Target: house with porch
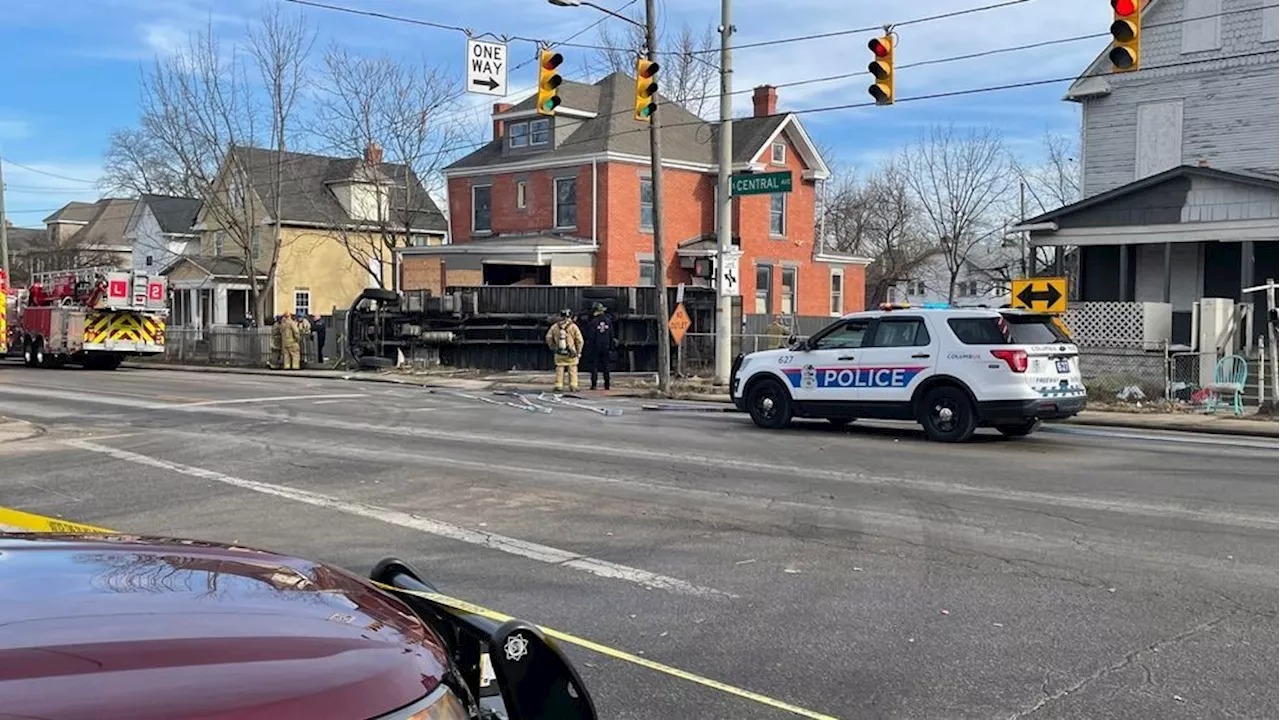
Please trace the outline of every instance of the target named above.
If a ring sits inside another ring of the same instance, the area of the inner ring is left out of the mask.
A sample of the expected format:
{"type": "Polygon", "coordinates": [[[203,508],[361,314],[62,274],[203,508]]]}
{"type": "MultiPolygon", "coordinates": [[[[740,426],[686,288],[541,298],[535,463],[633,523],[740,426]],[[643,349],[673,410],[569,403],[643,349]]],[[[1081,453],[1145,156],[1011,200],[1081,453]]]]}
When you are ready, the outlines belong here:
{"type": "Polygon", "coordinates": [[[200,238],[193,228],[202,203],[198,198],[179,197],[150,194],[141,194],[124,231],[124,238],[133,245],[132,262],[133,269],[138,272],[159,273],[166,269],[182,256],[199,254],[200,238]]]}
{"type": "Polygon", "coordinates": [[[1061,274],[1067,253],[1074,253],[1078,268],[1071,300],[1081,303],[1158,303],[1168,305],[1168,340],[1179,345],[1193,342],[1194,309],[1202,298],[1222,298],[1252,306],[1254,319],[1266,318],[1263,294],[1244,295],[1241,290],[1277,277],[1278,201],[1277,176],[1280,165],[1280,127],[1276,5],[1262,0],[1149,0],[1144,6],[1141,67],[1137,72],[1111,73],[1106,48],[1069,88],[1065,100],[1080,104],[1082,115],[1082,200],[1026,220],[1013,230],[1029,232],[1031,245],[1056,249],[1054,274],[1061,274]]]}
{"type": "MultiPolygon", "coordinates": [[[[551,117],[538,114],[533,97],[514,105],[496,104],[492,112],[492,141],[446,168],[451,244],[439,247],[400,248],[405,289],[426,289],[438,293],[449,286],[530,284],[640,286],[654,284],[654,201],[647,125],[633,120],[634,78],[616,72],[591,85],[566,81],[558,88],[562,103],[551,117]]],[[[733,120],[733,173],[790,170],[794,183],[792,192],[736,197],[733,202],[733,246],[741,254],[736,267],[744,313],[830,316],[863,309],[865,259],[825,251],[815,240],[814,214],[819,185],[830,172],[797,115],[777,112],[777,89],[763,85],[755,89],[753,117],[733,120]]],[[[706,122],[669,100],[658,100],[663,124],[663,221],[668,285],[712,286],[716,251],[718,123],[706,122]]]]}
{"type": "Polygon", "coordinates": [[[447,233],[446,221],[412,169],[403,164],[383,162],[382,147],[371,142],[361,157],[345,158],[233,146],[224,160],[210,197],[203,198],[192,227],[201,240],[198,254],[181,256],[164,270],[172,291],[176,325],[197,328],[240,323],[252,309],[251,268],[259,292],[265,293],[268,316],[287,312],[328,315],[336,308],[346,308],[367,287],[393,288],[398,277],[391,248],[403,245],[427,246],[444,244],[447,233]],[[274,172],[279,166],[281,175],[278,218],[274,172]]]}

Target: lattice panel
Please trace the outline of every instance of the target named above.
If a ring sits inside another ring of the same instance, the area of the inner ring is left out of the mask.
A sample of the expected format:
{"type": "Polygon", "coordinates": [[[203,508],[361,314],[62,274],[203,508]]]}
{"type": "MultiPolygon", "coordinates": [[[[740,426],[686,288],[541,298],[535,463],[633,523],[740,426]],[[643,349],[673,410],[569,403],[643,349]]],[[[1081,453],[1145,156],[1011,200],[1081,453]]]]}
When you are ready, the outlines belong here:
{"type": "Polygon", "coordinates": [[[1077,343],[1097,347],[1142,347],[1144,326],[1143,304],[1135,302],[1084,302],[1071,305],[1063,318],[1077,343]]]}

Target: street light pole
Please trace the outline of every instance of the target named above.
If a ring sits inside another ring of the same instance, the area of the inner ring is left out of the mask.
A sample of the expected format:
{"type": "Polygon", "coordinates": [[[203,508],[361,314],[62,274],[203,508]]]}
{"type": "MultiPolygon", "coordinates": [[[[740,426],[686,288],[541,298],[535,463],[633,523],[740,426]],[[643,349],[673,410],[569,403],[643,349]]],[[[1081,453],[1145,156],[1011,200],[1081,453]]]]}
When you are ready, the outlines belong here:
{"type": "Polygon", "coordinates": [[[732,298],[727,287],[728,258],[732,250],[732,200],[730,184],[732,156],[732,77],[730,39],[733,32],[731,21],[731,0],[721,0],[721,22],[720,73],[718,171],[716,272],[717,305],[715,319],[715,360],[714,385],[728,385],[732,362],[732,298]]]}
{"type": "MultiPolygon", "coordinates": [[[[670,393],[670,347],[669,314],[667,298],[667,265],[665,251],[663,225],[663,180],[661,164],[661,135],[660,128],[662,112],[661,108],[650,116],[649,136],[651,148],[650,157],[653,197],[653,243],[658,329],[658,390],[665,395],[670,393]]],[[[646,19],[645,26],[647,59],[657,62],[656,23],[656,0],[646,0],[646,19]]]]}

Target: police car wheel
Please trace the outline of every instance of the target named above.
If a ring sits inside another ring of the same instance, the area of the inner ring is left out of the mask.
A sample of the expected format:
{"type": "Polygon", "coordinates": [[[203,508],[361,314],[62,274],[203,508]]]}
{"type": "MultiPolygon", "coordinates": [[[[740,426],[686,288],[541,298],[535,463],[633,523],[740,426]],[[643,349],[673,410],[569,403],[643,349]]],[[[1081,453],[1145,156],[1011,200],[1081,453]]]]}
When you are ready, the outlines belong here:
{"type": "Polygon", "coordinates": [[[1004,425],[999,425],[995,426],[998,432],[1008,437],[1023,437],[1028,435],[1035,431],[1040,425],[1040,421],[1033,418],[1024,421],[1018,424],[1004,425]]]}
{"type": "Polygon", "coordinates": [[[949,386],[941,386],[928,391],[918,409],[919,419],[929,437],[935,441],[946,442],[965,442],[971,438],[976,428],[976,415],[971,402],[963,390],[949,386]]]}
{"type": "Polygon", "coordinates": [[[765,379],[752,386],[748,399],[748,409],[754,423],[759,427],[767,429],[779,429],[788,425],[792,417],[790,395],[780,382],[772,379],[765,379]]]}

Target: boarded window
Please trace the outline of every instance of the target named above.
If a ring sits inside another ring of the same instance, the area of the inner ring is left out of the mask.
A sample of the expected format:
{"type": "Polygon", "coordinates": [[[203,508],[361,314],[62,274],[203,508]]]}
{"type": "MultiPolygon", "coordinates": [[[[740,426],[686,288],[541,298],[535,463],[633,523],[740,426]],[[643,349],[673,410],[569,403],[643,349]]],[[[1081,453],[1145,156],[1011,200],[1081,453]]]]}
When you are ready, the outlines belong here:
{"type": "Polygon", "coordinates": [[[1262,8],[1262,42],[1277,42],[1280,38],[1280,7],[1273,4],[1262,8]]]}
{"type": "Polygon", "coordinates": [[[1221,48],[1221,22],[1222,0],[1185,0],[1182,27],[1182,53],[1194,53],[1215,50],[1221,48]]]}
{"type": "Polygon", "coordinates": [[[1183,130],[1183,100],[1168,101],[1140,104],[1138,108],[1137,143],[1135,170],[1135,179],[1141,179],[1164,171],[1182,164],[1183,130]]]}

